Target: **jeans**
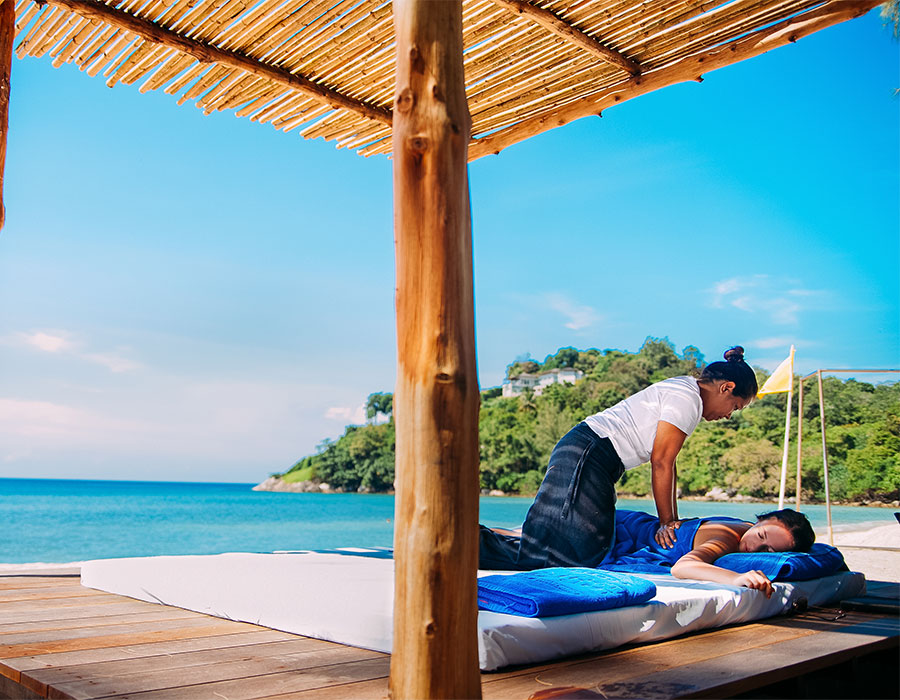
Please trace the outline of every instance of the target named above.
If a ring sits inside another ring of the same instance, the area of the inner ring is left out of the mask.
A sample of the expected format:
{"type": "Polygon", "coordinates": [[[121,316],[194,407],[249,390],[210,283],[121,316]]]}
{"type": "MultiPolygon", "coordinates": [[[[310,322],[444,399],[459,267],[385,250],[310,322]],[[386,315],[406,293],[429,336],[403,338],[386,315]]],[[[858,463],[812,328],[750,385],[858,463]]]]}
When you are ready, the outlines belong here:
{"type": "Polygon", "coordinates": [[[514,570],[531,570],[549,567],[595,567],[599,565],[614,542],[616,493],[615,484],[624,472],[624,467],[609,439],[599,437],[582,421],[560,440],[552,452],[547,472],[525,520],[520,538],[497,533],[484,526],[480,526],[479,567],[483,569],[514,570]]]}

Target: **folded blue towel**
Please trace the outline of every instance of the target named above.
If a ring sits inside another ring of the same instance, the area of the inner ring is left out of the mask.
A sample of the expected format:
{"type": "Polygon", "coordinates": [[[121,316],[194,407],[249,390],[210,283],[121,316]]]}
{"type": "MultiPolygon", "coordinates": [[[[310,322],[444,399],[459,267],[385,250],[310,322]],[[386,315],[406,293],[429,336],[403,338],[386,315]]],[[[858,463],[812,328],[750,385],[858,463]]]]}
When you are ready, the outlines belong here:
{"type": "Polygon", "coordinates": [[[802,581],[829,575],[847,569],[842,555],[837,548],[821,543],[815,543],[808,553],[796,552],[774,552],[736,553],[724,555],[715,561],[715,565],[739,573],[745,573],[752,570],[760,570],[772,581],[802,581]]]}
{"type": "Polygon", "coordinates": [[[546,617],[609,609],[642,603],[656,595],[656,587],[652,582],[625,574],[611,573],[589,568],[548,568],[508,575],[490,575],[478,579],[478,605],[479,609],[527,617],[546,617]]]}

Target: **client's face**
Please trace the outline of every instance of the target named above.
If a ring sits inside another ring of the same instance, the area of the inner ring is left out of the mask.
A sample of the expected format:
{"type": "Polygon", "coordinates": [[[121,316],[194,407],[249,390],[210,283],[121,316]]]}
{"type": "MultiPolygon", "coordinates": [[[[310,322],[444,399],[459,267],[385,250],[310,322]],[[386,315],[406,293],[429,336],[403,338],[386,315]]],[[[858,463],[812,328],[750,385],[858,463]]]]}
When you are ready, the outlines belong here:
{"type": "Polygon", "coordinates": [[[791,551],[794,547],[793,538],[789,531],[776,520],[771,519],[758,522],[744,533],[739,544],[739,552],[776,552],[791,551]]]}

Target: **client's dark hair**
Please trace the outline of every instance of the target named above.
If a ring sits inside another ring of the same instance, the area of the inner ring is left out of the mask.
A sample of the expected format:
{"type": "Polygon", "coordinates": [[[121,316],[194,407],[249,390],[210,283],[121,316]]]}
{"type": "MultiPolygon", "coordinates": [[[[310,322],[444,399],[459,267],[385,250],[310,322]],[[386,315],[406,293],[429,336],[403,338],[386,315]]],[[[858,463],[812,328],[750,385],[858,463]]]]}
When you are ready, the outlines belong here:
{"type": "Polygon", "coordinates": [[[792,509],[782,509],[758,515],[757,522],[773,519],[777,521],[789,531],[794,541],[794,551],[803,552],[809,551],[815,540],[815,534],[807,516],[792,509]]]}
{"type": "Polygon", "coordinates": [[[711,363],[704,368],[699,379],[700,382],[712,382],[718,380],[734,382],[735,386],[732,394],[740,398],[751,398],[757,396],[758,386],[754,371],[743,359],[744,349],[740,346],[735,346],[724,353],[725,361],[719,361],[711,363]]]}

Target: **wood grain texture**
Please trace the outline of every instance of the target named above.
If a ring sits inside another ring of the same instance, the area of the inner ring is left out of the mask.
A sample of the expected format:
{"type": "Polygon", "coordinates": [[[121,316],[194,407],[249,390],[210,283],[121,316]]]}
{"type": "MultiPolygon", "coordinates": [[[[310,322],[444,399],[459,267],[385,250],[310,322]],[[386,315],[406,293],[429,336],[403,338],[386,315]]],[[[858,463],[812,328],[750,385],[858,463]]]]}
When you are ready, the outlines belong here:
{"type": "Polygon", "coordinates": [[[16,657],[104,648],[164,641],[221,635],[235,633],[237,623],[211,619],[196,621],[176,627],[136,633],[122,632],[96,636],[87,636],[65,639],[39,640],[14,644],[0,644],[0,659],[8,659],[16,657]]]}
{"type": "Polygon", "coordinates": [[[126,643],[120,646],[95,648],[42,654],[0,660],[0,672],[11,677],[17,677],[37,669],[56,669],[70,666],[161,657],[195,651],[214,651],[274,642],[287,641],[297,636],[257,627],[254,631],[184,639],[137,643],[126,643]]]}
{"type": "Polygon", "coordinates": [[[255,700],[266,695],[283,694],[303,690],[342,685],[370,679],[387,677],[389,667],[389,658],[385,656],[355,662],[324,665],[304,670],[248,676],[243,678],[223,681],[194,683],[190,674],[183,676],[180,687],[135,693],[119,693],[105,697],[121,700],[186,700],[220,700],[224,697],[230,700],[255,700]]]}
{"type": "Polygon", "coordinates": [[[398,378],[393,402],[396,427],[395,578],[393,657],[391,687],[393,698],[479,698],[476,590],[478,506],[478,419],[479,399],[475,354],[471,233],[466,151],[470,130],[463,75],[461,2],[455,1],[401,0],[393,4],[397,50],[397,76],[394,105],[394,195],[397,286],[398,378]]]}
{"type": "Polygon", "coordinates": [[[0,0],[0,231],[2,231],[5,222],[4,185],[4,174],[8,135],[9,107],[11,80],[12,54],[15,35],[15,7],[14,0],[0,0]]]}
{"type": "Polygon", "coordinates": [[[157,659],[158,663],[149,668],[137,669],[131,672],[121,673],[122,668],[117,668],[115,674],[107,670],[86,669],[76,677],[62,679],[55,677],[49,680],[38,673],[30,674],[30,679],[39,680],[42,687],[53,686],[54,692],[78,700],[89,700],[100,697],[173,689],[287,673],[303,675],[322,667],[331,667],[364,660],[382,659],[381,667],[386,674],[388,666],[386,655],[363,649],[339,645],[332,647],[326,646],[288,653],[267,650],[262,654],[254,647],[243,649],[244,653],[234,658],[206,659],[198,663],[174,666],[166,663],[167,659],[157,659]]]}
{"type": "MultiPolygon", "coordinates": [[[[290,640],[270,642],[255,642],[237,646],[220,647],[211,643],[209,647],[196,650],[179,650],[172,645],[168,652],[150,653],[149,644],[139,648],[132,648],[130,655],[111,660],[92,661],[88,659],[78,664],[56,665],[31,670],[26,673],[30,678],[48,685],[78,682],[97,677],[105,679],[155,672],[166,672],[177,676],[176,671],[193,666],[247,661],[253,659],[263,659],[278,658],[300,653],[315,652],[330,653],[353,648],[304,637],[294,637],[290,640]]],[[[368,652],[372,657],[376,656],[378,652],[368,652]]],[[[209,642],[218,641],[210,637],[209,642]]]]}

